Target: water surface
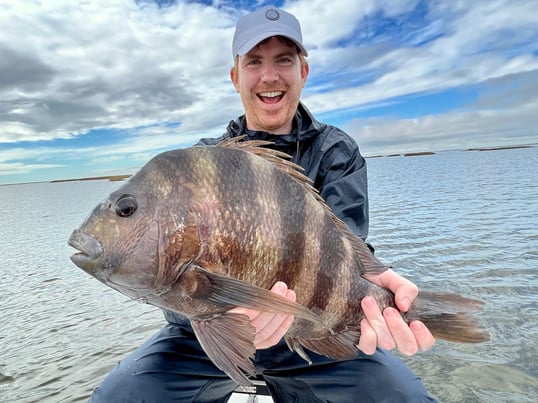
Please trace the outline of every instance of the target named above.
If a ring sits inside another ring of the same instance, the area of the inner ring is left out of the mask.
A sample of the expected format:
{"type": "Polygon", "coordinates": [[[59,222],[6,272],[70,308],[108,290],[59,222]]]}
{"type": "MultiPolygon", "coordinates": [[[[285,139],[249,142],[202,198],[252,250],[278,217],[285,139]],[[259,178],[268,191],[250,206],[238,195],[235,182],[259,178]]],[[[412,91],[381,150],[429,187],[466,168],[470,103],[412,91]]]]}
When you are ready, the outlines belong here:
{"type": "MultiPolygon", "coordinates": [[[[440,342],[430,351],[404,359],[423,380],[430,391],[443,402],[538,402],[538,274],[538,148],[482,152],[444,152],[429,156],[368,159],[371,213],[371,242],[375,245],[377,256],[425,289],[455,291],[487,302],[480,320],[491,330],[492,340],[485,344],[469,345],[440,342]]],[[[0,328],[0,402],[74,402],[87,400],[92,390],[119,360],[137,347],[165,323],[161,313],[157,308],[134,302],[101,284],[74,266],[68,258],[72,252],[66,242],[72,230],[78,226],[96,204],[118,186],[117,182],[91,181],[0,186],[0,297],[2,324],[0,328]]]]}

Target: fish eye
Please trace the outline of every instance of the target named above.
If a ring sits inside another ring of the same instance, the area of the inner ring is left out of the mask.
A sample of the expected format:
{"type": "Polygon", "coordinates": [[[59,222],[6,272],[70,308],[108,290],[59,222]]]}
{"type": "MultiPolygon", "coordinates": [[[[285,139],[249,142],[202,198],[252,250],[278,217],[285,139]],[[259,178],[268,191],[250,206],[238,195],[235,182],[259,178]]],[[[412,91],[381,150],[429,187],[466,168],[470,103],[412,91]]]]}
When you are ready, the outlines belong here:
{"type": "Polygon", "coordinates": [[[132,215],[136,212],[137,208],[137,202],[134,196],[130,195],[125,195],[120,197],[116,203],[115,207],[115,211],[118,216],[123,217],[128,217],[132,215]]]}

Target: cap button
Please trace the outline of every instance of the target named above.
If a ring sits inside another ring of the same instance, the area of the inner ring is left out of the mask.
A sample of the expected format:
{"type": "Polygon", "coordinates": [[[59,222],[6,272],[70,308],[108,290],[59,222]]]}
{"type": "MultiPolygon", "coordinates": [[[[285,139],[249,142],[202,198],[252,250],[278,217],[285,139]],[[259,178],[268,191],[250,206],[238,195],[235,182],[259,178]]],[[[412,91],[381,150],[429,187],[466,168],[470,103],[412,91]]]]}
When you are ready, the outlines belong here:
{"type": "Polygon", "coordinates": [[[280,17],[279,11],[273,8],[271,8],[267,10],[266,9],[265,16],[268,20],[275,21],[279,19],[280,17]]]}

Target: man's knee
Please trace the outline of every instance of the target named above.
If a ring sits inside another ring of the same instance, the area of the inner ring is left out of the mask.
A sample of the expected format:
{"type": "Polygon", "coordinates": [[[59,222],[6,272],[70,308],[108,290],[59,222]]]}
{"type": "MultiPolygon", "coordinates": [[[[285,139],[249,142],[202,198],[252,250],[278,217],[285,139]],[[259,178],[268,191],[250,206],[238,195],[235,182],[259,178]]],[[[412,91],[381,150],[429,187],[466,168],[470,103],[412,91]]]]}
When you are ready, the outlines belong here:
{"type": "Polygon", "coordinates": [[[152,387],[145,382],[135,382],[135,377],[132,373],[127,371],[123,368],[126,364],[120,363],[108,374],[97,388],[95,388],[89,400],[90,403],[119,402],[138,401],[132,397],[136,397],[143,399],[144,391],[152,387]]]}
{"type": "Polygon", "coordinates": [[[398,358],[389,352],[381,350],[378,350],[374,356],[372,357],[374,361],[369,369],[369,377],[372,384],[370,388],[374,401],[393,402],[436,402],[436,399],[430,395],[424,386],[420,378],[398,358]]]}

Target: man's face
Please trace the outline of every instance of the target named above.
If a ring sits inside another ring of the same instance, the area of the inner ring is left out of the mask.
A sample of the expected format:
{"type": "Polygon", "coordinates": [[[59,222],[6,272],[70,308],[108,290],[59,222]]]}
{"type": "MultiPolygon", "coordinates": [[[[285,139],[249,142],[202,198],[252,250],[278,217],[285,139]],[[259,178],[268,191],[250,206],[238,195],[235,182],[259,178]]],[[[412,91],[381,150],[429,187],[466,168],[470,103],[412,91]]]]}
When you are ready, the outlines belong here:
{"type": "Polygon", "coordinates": [[[273,37],[256,45],[246,56],[240,56],[236,67],[231,70],[231,78],[236,90],[240,95],[245,111],[248,129],[265,131],[275,134],[287,134],[291,132],[293,118],[299,102],[301,91],[305,84],[309,69],[306,62],[302,63],[295,46],[290,46],[277,37],[273,37]]]}

